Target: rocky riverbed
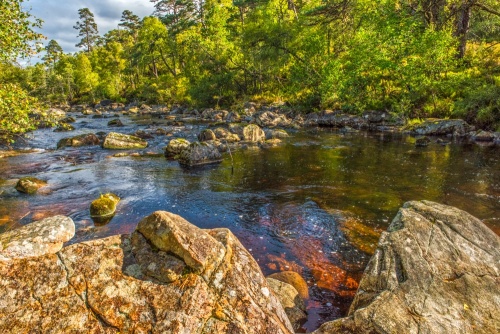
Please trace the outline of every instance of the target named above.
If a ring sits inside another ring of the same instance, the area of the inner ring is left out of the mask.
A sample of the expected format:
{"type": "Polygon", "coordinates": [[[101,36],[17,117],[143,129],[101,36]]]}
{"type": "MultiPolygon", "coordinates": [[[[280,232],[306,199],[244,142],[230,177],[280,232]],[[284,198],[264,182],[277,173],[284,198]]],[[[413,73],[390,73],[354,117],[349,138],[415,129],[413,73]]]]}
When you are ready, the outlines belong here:
{"type": "MultiPolygon", "coordinates": [[[[227,229],[201,230],[179,216],[163,211],[158,211],[140,221],[136,229],[131,235],[120,235],[73,245],[65,248],[42,246],[68,240],[74,231],[71,219],[62,217],[50,218],[0,236],[0,329],[5,333],[31,332],[58,333],[72,331],[84,331],[90,333],[148,332],[181,333],[294,333],[293,321],[303,296],[291,285],[275,276],[266,280],[257,263],[233,234],[227,229]]],[[[314,334],[345,333],[496,333],[500,327],[500,238],[476,218],[461,210],[427,201],[406,203],[383,234],[365,272],[347,317],[323,324],[314,334]]]]}
{"type": "Polygon", "coordinates": [[[499,234],[500,170],[497,134],[478,131],[461,122],[442,120],[423,122],[430,130],[409,129],[379,113],[373,112],[357,117],[326,111],[303,116],[274,106],[249,106],[238,113],[211,109],[204,110],[168,109],[161,106],[131,106],[109,105],[90,108],[83,106],[52,112],[73,127],[54,132],[54,128],[40,129],[16,144],[16,150],[4,150],[0,154],[0,231],[6,231],[54,215],[66,215],[75,222],[76,235],[67,244],[87,242],[100,238],[133,233],[141,219],[157,210],[166,210],[180,215],[201,228],[229,228],[254,257],[265,275],[286,271],[298,272],[304,278],[309,292],[305,304],[309,318],[299,331],[314,330],[327,321],[346,315],[356,292],[364,269],[375,250],[379,238],[403,202],[417,198],[424,198],[453,205],[472,213],[499,234]],[[108,192],[122,199],[113,206],[113,213],[103,224],[94,220],[89,211],[90,203],[108,192]],[[37,178],[40,182],[35,194],[20,193],[14,186],[24,176],[37,178]],[[415,144],[425,135],[428,139],[423,147],[415,144]],[[440,135],[432,136],[431,129],[438,129],[440,135]],[[122,144],[139,146],[115,146],[118,139],[122,144]]]}

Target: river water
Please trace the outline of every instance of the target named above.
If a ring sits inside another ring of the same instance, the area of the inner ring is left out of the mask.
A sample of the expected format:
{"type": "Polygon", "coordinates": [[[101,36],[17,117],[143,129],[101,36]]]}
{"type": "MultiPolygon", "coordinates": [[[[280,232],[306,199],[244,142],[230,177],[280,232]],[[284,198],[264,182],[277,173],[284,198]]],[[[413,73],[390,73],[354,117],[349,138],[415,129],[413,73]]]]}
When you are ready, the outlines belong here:
{"type": "MultiPolygon", "coordinates": [[[[302,330],[314,330],[322,323],[345,315],[353,298],[363,271],[375,248],[381,232],[385,230],[401,205],[406,201],[426,199],[458,207],[478,217],[500,235],[500,148],[455,142],[444,146],[434,143],[425,148],[416,148],[412,136],[365,133],[344,133],[329,129],[306,129],[292,132],[280,147],[268,149],[249,148],[232,151],[232,158],[226,153],[222,164],[192,169],[186,169],[162,156],[112,157],[116,151],[104,150],[97,146],[54,150],[60,138],[88,132],[111,131],[106,125],[109,119],[79,118],[75,124],[76,131],[69,133],[55,133],[50,129],[36,130],[26,142],[18,142],[17,147],[36,149],[32,152],[0,160],[0,232],[55,214],[69,215],[76,223],[77,234],[71,243],[123,233],[131,233],[142,218],[157,210],[170,211],[203,228],[228,227],[252,253],[265,275],[286,269],[300,272],[309,284],[310,298],[307,302],[309,317],[302,330]],[[106,192],[113,192],[122,198],[114,218],[106,226],[95,226],[91,219],[88,210],[91,201],[106,192]],[[27,175],[46,180],[49,185],[33,196],[19,193],[13,188],[18,178],[27,175]]],[[[166,127],[163,120],[145,117],[121,117],[126,126],[115,130],[129,134],[139,129],[151,131],[159,127],[168,128],[174,135],[193,140],[205,124],[189,124],[184,127],[166,127]]],[[[159,153],[172,137],[159,135],[149,140],[148,151],[159,153]]]]}

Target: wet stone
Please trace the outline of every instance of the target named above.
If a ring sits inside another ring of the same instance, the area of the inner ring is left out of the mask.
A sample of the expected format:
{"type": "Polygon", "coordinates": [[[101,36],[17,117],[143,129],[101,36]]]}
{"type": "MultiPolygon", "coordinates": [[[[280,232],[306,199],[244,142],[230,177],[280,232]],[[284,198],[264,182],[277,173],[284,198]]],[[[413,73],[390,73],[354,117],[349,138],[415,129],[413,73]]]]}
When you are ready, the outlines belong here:
{"type": "Polygon", "coordinates": [[[43,180],[38,179],[34,177],[24,177],[20,179],[19,180],[14,188],[20,192],[30,194],[34,194],[42,187],[47,185],[47,182],[43,180]]]}

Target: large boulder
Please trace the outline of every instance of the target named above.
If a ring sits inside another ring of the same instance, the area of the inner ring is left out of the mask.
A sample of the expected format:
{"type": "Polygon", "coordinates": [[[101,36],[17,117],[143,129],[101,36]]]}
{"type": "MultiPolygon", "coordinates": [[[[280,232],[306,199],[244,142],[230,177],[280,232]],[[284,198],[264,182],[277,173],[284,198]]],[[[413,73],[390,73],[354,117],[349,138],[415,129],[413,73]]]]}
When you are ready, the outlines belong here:
{"type": "Polygon", "coordinates": [[[63,148],[66,147],[78,147],[85,146],[98,145],[100,142],[99,138],[94,134],[90,133],[88,134],[84,134],[72,137],[64,138],[60,140],[57,144],[57,149],[63,148]]]}
{"type": "Polygon", "coordinates": [[[179,156],[179,163],[186,166],[194,166],[201,165],[205,164],[218,163],[222,161],[222,156],[217,147],[207,142],[195,142],[190,144],[187,148],[182,151],[179,156]]]}
{"type": "Polygon", "coordinates": [[[183,138],[175,138],[170,141],[166,147],[165,146],[164,153],[165,157],[169,158],[173,158],[179,155],[184,149],[188,148],[191,143],[187,140],[183,138]]]}
{"type": "Polygon", "coordinates": [[[446,135],[463,136],[467,133],[473,128],[468,125],[468,123],[460,119],[429,119],[420,124],[415,126],[412,131],[413,132],[419,135],[446,135]]]}
{"type": "Polygon", "coordinates": [[[245,141],[256,142],[266,141],[265,140],[266,138],[265,133],[259,126],[254,124],[251,124],[244,127],[243,132],[243,137],[245,141]]]}
{"type": "Polygon", "coordinates": [[[368,264],[349,312],[348,317],[324,324],[314,334],[344,333],[498,333],[500,328],[500,242],[500,238],[485,226],[481,221],[467,213],[455,208],[427,201],[407,202],[399,211],[386,232],[382,233],[376,252],[368,264]]]}
{"type": "Polygon", "coordinates": [[[110,132],[105,138],[103,145],[103,148],[110,149],[141,149],[147,147],[148,143],[140,138],[136,136],[128,135],[114,132],[110,132]]]}
{"type": "Polygon", "coordinates": [[[270,128],[280,126],[284,127],[289,125],[291,121],[285,116],[271,111],[265,111],[261,113],[260,113],[255,116],[255,123],[262,127],[268,127],[270,128]]]}
{"type": "Polygon", "coordinates": [[[138,230],[131,235],[119,235],[69,246],[54,254],[49,254],[36,258],[0,262],[0,333],[40,332],[45,333],[81,332],[90,333],[262,333],[289,334],[294,332],[281,305],[270,289],[255,260],[228,229],[202,230],[190,224],[178,216],[164,212],[156,212],[139,223],[138,230]]]}
{"type": "MultiPolygon", "coordinates": [[[[71,239],[75,233],[75,226],[71,218],[63,216],[53,216],[40,221],[31,223],[20,228],[0,234],[0,261],[7,261],[17,259],[41,256],[47,254],[54,254],[60,250],[65,242],[71,239]]],[[[0,314],[2,313],[1,306],[0,307],[0,314]]],[[[37,275],[34,271],[33,275],[37,275]]],[[[4,276],[0,274],[0,278],[4,276]]]]}

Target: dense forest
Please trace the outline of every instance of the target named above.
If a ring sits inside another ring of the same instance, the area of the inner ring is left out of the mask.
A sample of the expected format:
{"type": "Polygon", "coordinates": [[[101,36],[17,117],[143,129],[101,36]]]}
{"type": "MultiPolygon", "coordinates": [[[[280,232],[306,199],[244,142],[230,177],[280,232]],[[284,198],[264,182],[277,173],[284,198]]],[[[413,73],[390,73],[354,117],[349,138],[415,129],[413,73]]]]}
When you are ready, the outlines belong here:
{"type": "Polygon", "coordinates": [[[79,9],[80,18],[73,28],[80,39],[81,52],[66,54],[55,40],[46,41],[42,47],[43,61],[32,66],[20,67],[16,61],[33,53],[33,42],[43,37],[34,31],[42,24],[24,10],[22,0],[5,0],[0,5],[0,111],[2,132],[21,132],[30,127],[29,112],[36,104],[47,106],[60,104],[93,103],[106,99],[122,102],[140,101],[150,103],[196,107],[238,108],[244,101],[285,102],[288,107],[306,111],[325,109],[339,109],[354,113],[372,109],[386,110],[407,119],[422,117],[459,117],[486,129],[500,131],[500,2],[495,0],[151,0],[156,8],[151,16],[141,19],[126,9],[117,28],[101,36],[92,12],[87,8],[79,9]]]}

